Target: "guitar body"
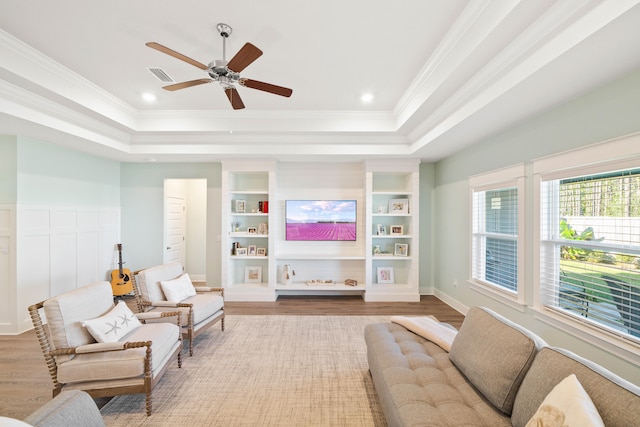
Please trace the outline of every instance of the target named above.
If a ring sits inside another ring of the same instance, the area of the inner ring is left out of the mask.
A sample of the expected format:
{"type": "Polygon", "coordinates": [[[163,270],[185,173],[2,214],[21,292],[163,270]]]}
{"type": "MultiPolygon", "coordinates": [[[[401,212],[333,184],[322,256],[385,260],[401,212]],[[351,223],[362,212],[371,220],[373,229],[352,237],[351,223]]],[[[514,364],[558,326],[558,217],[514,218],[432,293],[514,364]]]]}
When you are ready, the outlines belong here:
{"type": "Polygon", "coordinates": [[[111,274],[112,280],[111,279],[112,292],[114,296],[121,296],[133,292],[133,285],[131,281],[131,274],[129,269],[123,268],[122,253],[122,244],[117,244],[119,255],[119,269],[113,270],[111,274]]]}
{"type": "Polygon", "coordinates": [[[133,292],[133,286],[131,280],[131,274],[129,268],[122,268],[122,275],[120,274],[120,270],[113,270],[111,274],[111,281],[112,291],[114,296],[121,296],[133,292]]]}

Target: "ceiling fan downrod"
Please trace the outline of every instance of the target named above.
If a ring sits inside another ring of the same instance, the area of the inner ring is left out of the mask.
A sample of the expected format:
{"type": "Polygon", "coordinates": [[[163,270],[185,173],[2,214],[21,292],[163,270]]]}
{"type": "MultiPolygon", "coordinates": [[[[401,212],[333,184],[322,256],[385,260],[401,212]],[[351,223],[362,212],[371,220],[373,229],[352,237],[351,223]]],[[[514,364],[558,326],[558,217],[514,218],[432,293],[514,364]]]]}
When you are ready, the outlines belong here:
{"type": "Polygon", "coordinates": [[[226,40],[232,32],[232,28],[228,25],[223,23],[219,23],[218,25],[217,23],[217,29],[219,33],[223,39],[223,61],[227,62],[226,61],[226,40]]]}

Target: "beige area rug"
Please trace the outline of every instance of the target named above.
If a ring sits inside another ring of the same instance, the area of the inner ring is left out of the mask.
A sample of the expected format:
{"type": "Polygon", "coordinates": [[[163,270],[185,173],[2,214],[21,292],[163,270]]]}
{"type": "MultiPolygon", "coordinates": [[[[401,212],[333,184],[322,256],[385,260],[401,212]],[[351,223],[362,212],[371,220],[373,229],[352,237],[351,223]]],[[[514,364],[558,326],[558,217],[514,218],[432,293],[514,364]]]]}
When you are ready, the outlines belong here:
{"type": "Polygon", "coordinates": [[[365,324],[389,320],[387,316],[233,316],[226,316],[225,332],[221,332],[219,327],[213,327],[197,338],[193,357],[183,354],[182,369],[170,368],[153,391],[153,413],[149,418],[145,414],[144,395],[119,396],[111,400],[101,411],[108,426],[378,426],[386,426],[368,369],[363,331],[365,324]]]}

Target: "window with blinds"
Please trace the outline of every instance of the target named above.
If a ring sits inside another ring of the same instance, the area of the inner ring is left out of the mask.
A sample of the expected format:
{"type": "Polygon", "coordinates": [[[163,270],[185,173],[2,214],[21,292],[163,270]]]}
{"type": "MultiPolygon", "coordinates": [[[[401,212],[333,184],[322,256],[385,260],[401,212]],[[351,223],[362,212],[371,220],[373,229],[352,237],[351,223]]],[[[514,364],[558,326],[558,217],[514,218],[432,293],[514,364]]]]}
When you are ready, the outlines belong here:
{"type": "Polygon", "coordinates": [[[517,253],[518,227],[518,192],[516,186],[491,190],[473,192],[473,209],[472,278],[502,288],[516,293],[518,284],[517,269],[518,260],[517,253]]]}
{"type": "Polygon", "coordinates": [[[635,168],[573,177],[554,176],[552,180],[542,177],[540,184],[540,283],[541,303],[548,308],[559,311],[573,318],[632,340],[640,341],[640,169],[635,168]]]}

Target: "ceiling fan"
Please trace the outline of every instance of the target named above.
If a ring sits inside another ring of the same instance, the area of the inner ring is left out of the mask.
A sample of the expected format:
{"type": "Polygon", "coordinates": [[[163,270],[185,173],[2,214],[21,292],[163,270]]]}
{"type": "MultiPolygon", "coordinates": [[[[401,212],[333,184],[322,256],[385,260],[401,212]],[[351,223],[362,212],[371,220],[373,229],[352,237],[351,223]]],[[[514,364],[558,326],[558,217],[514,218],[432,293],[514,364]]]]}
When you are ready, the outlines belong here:
{"type": "Polygon", "coordinates": [[[240,77],[240,73],[263,54],[261,50],[252,44],[247,42],[228,62],[226,58],[226,41],[233,29],[227,24],[219,23],[217,29],[223,39],[223,60],[214,60],[207,65],[201,63],[162,45],[155,42],[149,42],[145,45],[154,49],[188,63],[206,72],[209,77],[164,86],[163,89],[173,91],[207,83],[218,82],[223,88],[234,110],[246,108],[234,84],[236,83],[242,86],[267,92],[286,97],[291,97],[292,89],[287,88],[255,80],[240,77]]]}

